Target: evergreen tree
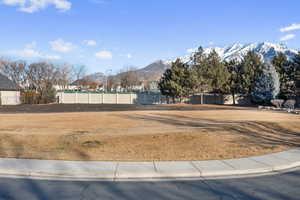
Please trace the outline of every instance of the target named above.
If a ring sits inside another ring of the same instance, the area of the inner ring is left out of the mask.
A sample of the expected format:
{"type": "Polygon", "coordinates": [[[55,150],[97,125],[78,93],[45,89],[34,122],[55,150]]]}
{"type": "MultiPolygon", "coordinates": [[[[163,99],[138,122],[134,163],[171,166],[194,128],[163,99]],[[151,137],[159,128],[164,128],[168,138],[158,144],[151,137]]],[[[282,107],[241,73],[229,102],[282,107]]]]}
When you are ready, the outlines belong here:
{"type": "Polygon", "coordinates": [[[252,51],[249,51],[244,57],[241,64],[241,75],[242,83],[241,81],[242,92],[247,95],[249,95],[253,94],[252,91],[254,89],[255,85],[255,83],[258,78],[263,72],[263,64],[259,55],[252,51]]]}
{"type": "Polygon", "coordinates": [[[216,51],[212,51],[209,55],[206,55],[203,50],[201,46],[193,56],[192,59],[192,69],[193,73],[191,73],[197,76],[193,79],[195,79],[197,84],[197,92],[206,92],[225,93],[229,91],[228,83],[228,79],[230,75],[227,68],[221,60],[219,56],[216,51]]]}
{"type": "Polygon", "coordinates": [[[292,66],[293,66],[291,70],[290,69],[291,83],[291,89],[290,89],[292,96],[300,96],[300,50],[297,55],[294,57],[292,66]]]}
{"type": "Polygon", "coordinates": [[[170,83],[172,80],[172,73],[173,73],[171,69],[167,69],[163,74],[159,82],[158,83],[158,87],[160,90],[161,94],[166,96],[168,100],[168,104],[169,102],[169,97],[173,97],[175,92],[174,89],[175,88],[172,88],[170,83]]]}
{"type": "Polygon", "coordinates": [[[207,90],[206,83],[204,77],[203,77],[206,71],[205,70],[206,63],[207,57],[204,52],[203,48],[201,46],[197,49],[199,50],[193,54],[191,58],[192,63],[191,68],[191,73],[194,77],[193,76],[195,83],[195,91],[198,92],[202,92],[207,90]]]}
{"type": "Polygon", "coordinates": [[[212,51],[208,56],[206,59],[206,63],[202,71],[208,87],[209,91],[217,93],[224,93],[228,92],[229,89],[228,84],[228,80],[230,76],[228,70],[220,58],[216,51],[212,51]]]}
{"type": "Polygon", "coordinates": [[[158,84],[160,90],[162,94],[168,96],[172,98],[174,103],[177,98],[182,102],[183,98],[186,97],[190,96],[192,94],[195,87],[195,81],[190,71],[189,66],[181,62],[179,58],[172,64],[171,68],[166,70],[158,84]]]}
{"type": "Polygon", "coordinates": [[[278,72],[280,80],[280,92],[279,97],[284,99],[288,99],[292,94],[293,88],[293,80],[292,80],[294,75],[293,74],[294,72],[293,67],[291,62],[289,62],[287,58],[284,54],[280,52],[273,58],[272,63],[275,67],[277,72],[278,72]]]}
{"type": "Polygon", "coordinates": [[[274,66],[270,63],[265,63],[263,66],[263,70],[262,72],[257,78],[255,82],[255,86],[252,90],[251,92],[251,96],[253,97],[254,102],[259,103],[269,103],[271,100],[276,98],[280,91],[280,87],[279,76],[274,66]]]}
{"type": "Polygon", "coordinates": [[[201,65],[202,62],[203,64],[204,59],[205,61],[206,55],[204,54],[204,50],[201,45],[196,52],[192,54],[191,59],[193,65],[201,65]]]}
{"type": "Polygon", "coordinates": [[[241,92],[242,90],[242,86],[241,88],[242,83],[241,72],[241,66],[239,62],[235,60],[232,60],[228,62],[225,61],[224,64],[228,70],[228,71],[230,75],[228,80],[228,84],[229,90],[232,96],[233,100],[233,104],[236,104],[235,98],[236,94],[241,92]]]}

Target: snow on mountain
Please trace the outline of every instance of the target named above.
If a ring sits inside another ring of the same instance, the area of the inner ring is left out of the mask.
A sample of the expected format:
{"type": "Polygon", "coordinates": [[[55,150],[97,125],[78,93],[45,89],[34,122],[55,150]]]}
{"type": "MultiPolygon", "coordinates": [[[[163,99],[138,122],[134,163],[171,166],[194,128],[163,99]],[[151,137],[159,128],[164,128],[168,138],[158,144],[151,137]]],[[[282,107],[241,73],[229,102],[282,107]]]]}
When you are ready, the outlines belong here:
{"type": "MultiPolygon", "coordinates": [[[[297,54],[297,50],[291,49],[286,46],[282,44],[279,44],[264,42],[262,43],[256,43],[244,44],[236,43],[228,46],[222,47],[213,47],[205,48],[204,51],[205,54],[208,54],[214,50],[218,53],[222,60],[228,61],[236,58],[239,62],[242,58],[242,57],[248,53],[248,51],[253,51],[260,55],[262,59],[266,61],[270,61],[277,53],[281,52],[285,54],[290,60],[297,54]]],[[[159,80],[164,71],[169,68],[174,60],[158,60],[141,69],[137,70],[138,75],[145,80],[153,81],[155,80],[159,80]]],[[[188,54],[179,58],[185,63],[190,63],[191,57],[198,49],[190,49],[188,54]]],[[[91,76],[93,80],[101,80],[104,75],[102,74],[95,74],[97,75],[91,76]]]]}
{"type": "MultiPolygon", "coordinates": [[[[281,52],[285,54],[289,58],[287,59],[292,59],[296,55],[298,51],[293,49],[288,48],[285,44],[279,44],[264,42],[262,43],[253,43],[247,44],[235,43],[231,45],[223,47],[214,47],[204,48],[204,54],[208,54],[214,50],[218,53],[221,59],[227,61],[234,59],[241,61],[244,55],[246,55],[249,51],[253,51],[257,53],[262,59],[266,61],[270,61],[277,53],[281,52]]],[[[158,80],[164,71],[171,66],[171,64],[176,60],[159,60],[139,70],[138,69],[139,75],[144,77],[148,80],[158,80]]],[[[180,57],[181,61],[185,63],[191,63],[191,57],[198,49],[190,49],[188,54],[184,56],[180,57]]]]}
{"type": "MultiPolygon", "coordinates": [[[[285,54],[288,58],[288,59],[292,59],[297,53],[297,50],[291,49],[286,46],[287,45],[282,44],[278,44],[266,42],[262,42],[264,43],[255,43],[245,44],[235,43],[231,45],[223,47],[213,47],[205,48],[204,51],[205,55],[210,53],[214,50],[216,51],[222,60],[229,61],[233,59],[240,61],[249,51],[253,51],[259,55],[260,55],[260,57],[266,61],[270,61],[276,54],[280,52],[285,54]]],[[[189,62],[191,57],[193,53],[189,54],[191,55],[187,55],[180,58],[183,62],[189,62]]],[[[197,50],[193,51],[196,52],[197,50]]]]}

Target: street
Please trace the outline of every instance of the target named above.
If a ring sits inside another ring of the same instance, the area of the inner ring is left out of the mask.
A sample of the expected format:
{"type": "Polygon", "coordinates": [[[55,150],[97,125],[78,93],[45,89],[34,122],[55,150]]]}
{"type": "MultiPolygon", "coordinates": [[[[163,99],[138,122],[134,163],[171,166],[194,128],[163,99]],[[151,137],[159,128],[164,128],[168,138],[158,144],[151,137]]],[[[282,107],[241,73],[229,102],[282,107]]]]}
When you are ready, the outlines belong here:
{"type": "Polygon", "coordinates": [[[118,199],[135,200],[171,199],[173,200],[178,199],[212,199],[210,200],[218,199],[227,200],[238,199],[249,200],[264,199],[277,200],[300,199],[300,170],[281,174],[256,177],[229,179],[205,180],[177,181],[143,182],[126,181],[116,182],[101,181],[97,182],[93,181],[58,181],[38,180],[22,179],[0,178],[0,199],[6,200],[15,199],[29,200],[39,199],[43,200],[54,199],[118,199]]]}

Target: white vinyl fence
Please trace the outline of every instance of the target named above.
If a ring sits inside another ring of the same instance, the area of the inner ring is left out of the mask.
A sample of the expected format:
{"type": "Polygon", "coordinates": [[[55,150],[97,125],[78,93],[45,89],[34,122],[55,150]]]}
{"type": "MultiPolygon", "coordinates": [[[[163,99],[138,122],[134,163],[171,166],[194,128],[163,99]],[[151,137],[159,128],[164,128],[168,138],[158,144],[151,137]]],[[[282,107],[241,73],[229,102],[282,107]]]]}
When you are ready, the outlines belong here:
{"type": "Polygon", "coordinates": [[[85,92],[58,92],[57,95],[58,102],[62,104],[162,104],[166,103],[166,99],[163,95],[159,94],[149,93],[108,93],[85,92]]]}
{"type": "MultiPolygon", "coordinates": [[[[72,92],[66,91],[68,92],[58,92],[57,95],[58,102],[62,104],[167,104],[167,98],[159,93],[110,93],[88,92],[72,92]]],[[[233,104],[233,100],[231,95],[210,94],[204,93],[196,95],[186,99],[185,103],[196,104],[233,104]]],[[[236,95],[236,103],[241,105],[250,103],[248,98],[240,95],[236,95]]]]}
{"type": "Polygon", "coordinates": [[[17,105],[21,104],[20,93],[20,91],[0,91],[0,105],[17,105]]]}

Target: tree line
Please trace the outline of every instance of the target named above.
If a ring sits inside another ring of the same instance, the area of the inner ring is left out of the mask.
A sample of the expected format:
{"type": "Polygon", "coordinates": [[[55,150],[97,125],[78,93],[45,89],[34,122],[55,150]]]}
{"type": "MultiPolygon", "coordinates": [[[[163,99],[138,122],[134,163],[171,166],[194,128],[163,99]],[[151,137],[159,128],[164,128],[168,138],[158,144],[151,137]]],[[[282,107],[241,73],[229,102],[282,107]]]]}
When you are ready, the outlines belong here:
{"type": "Polygon", "coordinates": [[[94,90],[101,88],[106,91],[116,91],[121,88],[125,91],[134,91],[136,85],[140,85],[142,81],[139,76],[136,69],[132,67],[124,67],[117,76],[103,76],[103,80],[94,80],[86,75],[87,70],[85,66],[83,65],[76,66],[67,64],[62,64],[40,61],[42,62],[37,62],[29,63],[25,61],[15,61],[3,58],[0,58],[0,73],[5,75],[11,80],[23,88],[22,93],[22,99],[23,103],[36,104],[44,104],[54,102],[56,101],[56,90],[53,86],[59,86],[61,90],[68,90],[71,84],[77,86],[77,90],[85,89],[94,90]]]}
{"type": "Polygon", "coordinates": [[[28,63],[24,61],[13,61],[6,59],[0,59],[0,72],[7,76],[11,80],[23,88],[23,97],[27,99],[22,99],[24,103],[39,103],[37,104],[54,102],[56,97],[56,92],[53,85],[59,85],[63,87],[66,87],[76,79],[82,79],[85,75],[86,70],[84,66],[73,66],[66,64],[56,64],[48,62],[40,62],[28,63]]]}
{"type": "Polygon", "coordinates": [[[300,74],[300,52],[290,60],[286,55],[280,52],[270,61],[265,61],[257,54],[253,51],[249,51],[241,60],[222,61],[217,52],[214,50],[208,54],[204,53],[202,46],[192,56],[189,63],[184,63],[179,59],[172,63],[171,67],[165,71],[158,84],[160,90],[162,94],[170,98],[175,102],[176,100],[181,101],[195,94],[204,92],[222,94],[231,94],[233,98],[233,103],[236,103],[235,97],[239,94],[250,97],[253,103],[265,104],[276,98],[287,99],[294,98],[299,94],[296,88],[297,80],[297,73],[300,74]]]}

